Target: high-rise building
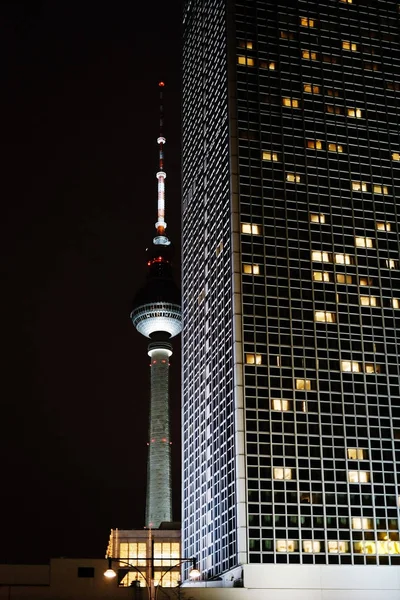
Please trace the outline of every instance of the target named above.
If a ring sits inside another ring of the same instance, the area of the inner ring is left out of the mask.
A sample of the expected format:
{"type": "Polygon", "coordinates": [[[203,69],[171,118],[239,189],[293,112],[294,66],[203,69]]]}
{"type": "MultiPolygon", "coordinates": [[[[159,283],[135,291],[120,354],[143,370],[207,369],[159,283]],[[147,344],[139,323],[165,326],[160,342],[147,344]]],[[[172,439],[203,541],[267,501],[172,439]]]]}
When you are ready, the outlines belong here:
{"type": "Polygon", "coordinates": [[[182,433],[183,453],[182,522],[183,553],[197,556],[204,578],[222,577],[237,585],[292,589],[283,598],[304,598],[304,589],[344,589],[328,598],[356,598],[348,590],[364,589],[362,598],[378,598],[377,590],[387,589],[385,598],[398,598],[400,475],[400,399],[399,376],[400,332],[400,215],[395,196],[400,195],[400,158],[399,113],[400,87],[399,2],[392,0],[186,0],[184,10],[183,100],[183,366],[182,433]]]}

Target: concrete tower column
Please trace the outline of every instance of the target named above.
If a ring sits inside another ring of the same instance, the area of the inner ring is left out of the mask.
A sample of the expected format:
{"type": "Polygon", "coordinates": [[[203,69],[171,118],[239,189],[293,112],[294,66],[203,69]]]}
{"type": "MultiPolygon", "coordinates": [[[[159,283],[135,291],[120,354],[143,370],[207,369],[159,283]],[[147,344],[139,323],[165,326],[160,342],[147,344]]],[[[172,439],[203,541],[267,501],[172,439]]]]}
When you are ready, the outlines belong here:
{"type": "Polygon", "coordinates": [[[171,464],[170,432],[169,419],[169,358],[172,354],[172,345],[164,341],[158,342],[153,340],[148,347],[148,353],[151,358],[151,388],[149,434],[146,510],[146,526],[157,529],[163,521],[172,522],[171,464]]]}

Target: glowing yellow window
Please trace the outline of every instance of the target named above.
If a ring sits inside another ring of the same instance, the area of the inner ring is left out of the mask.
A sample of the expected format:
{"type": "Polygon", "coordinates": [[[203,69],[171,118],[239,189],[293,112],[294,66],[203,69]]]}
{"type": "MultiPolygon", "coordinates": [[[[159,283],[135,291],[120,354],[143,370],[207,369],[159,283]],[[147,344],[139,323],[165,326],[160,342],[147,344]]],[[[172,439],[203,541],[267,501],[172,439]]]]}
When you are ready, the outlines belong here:
{"type": "Polygon", "coordinates": [[[349,4],[353,3],[353,0],[339,0],[339,2],[344,3],[349,3],[349,4]]]}
{"type": "Polygon", "coordinates": [[[276,63],[272,61],[271,62],[263,61],[259,61],[259,67],[264,69],[275,70],[276,68],[276,63]]]}
{"type": "Polygon", "coordinates": [[[309,50],[303,50],[302,53],[302,58],[310,60],[317,60],[317,53],[309,50]]]}
{"type": "Polygon", "coordinates": [[[249,57],[242,56],[238,56],[238,64],[241,65],[254,66],[255,62],[253,58],[249,57]]]}
{"type": "Polygon", "coordinates": [[[238,64],[243,65],[247,64],[246,63],[246,57],[244,56],[238,56],[238,64]]]}
{"type": "Polygon", "coordinates": [[[348,361],[342,360],[341,363],[341,371],[346,372],[354,372],[356,373],[361,372],[361,364],[355,361],[348,361]]]}
{"type": "Polygon", "coordinates": [[[291,480],[292,478],[292,469],[290,468],[277,467],[273,469],[273,478],[277,480],[291,480]]]}
{"type": "Polygon", "coordinates": [[[344,146],[333,143],[329,143],[328,146],[328,151],[340,153],[343,153],[343,147],[344,146]]]}
{"type": "Polygon", "coordinates": [[[373,285],[373,282],[372,278],[364,277],[360,277],[359,280],[359,285],[362,286],[369,286],[373,285]]]}
{"type": "Polygon", "coordinates": [[[347,451],[347,458],[350,460],[362,460],[366,458],[366,450],[361,448],[348,448],[347,451]]]}
{"type": "Polygon", "coordinates": [[[352,264],[352,256],[351,256],[347,254],[335,254],[334,257],[335,260],[334,260],[336,264],[344,264],[348,265],[352,264]]]}
{"type": "Polygon", "coordinates": [[[351,41],[342,41],[342,48],[345,50],[357,51],[357,45],[354,43],[349,42],[351,41]]]}
{"type": "Polygon", "coordinates": [[[348,108],[347,110],[347,114],[349,117],[362,118],[363,114],[362,115],[362,110],[358,108],[348,108]]]}
{"type": "Polygon", "coordinates": [[[295,381],[296,386],[296,390],[311,390],[311,380],[307,379],[296,379],[296,383],[295,381]]]}
{"type": "Polygon", "coordinates": [[[299,100],[294,98],[291,98],[285,97],[283,98],[282,99],[282,105],[287,107],[298,108],[299,106],[299,100]]]}
{"type": "Polygon", "coordinates": [[[339,95],[339,91],[334,89],[327,89],[326,92],[328,96],[338,97],[339,95]]]}
{"type": "Polygon", "coordinates": [[[386,231],[390,232],[391,230],[391,223],[387,222],[377,222],[376,224],[377,230],[386,231]]]}
{"type": "Polygon", "coordinates": [[[372,519],[368,518],[357,517],[353,517],[352,520],[352,528],[355,529],[372,529],[373,527],[373,523],[372,519]]]}
{"type": "Polygon", "coordinates": [[[322,142],[319,140],[307,140],[307,148],[314,149],[318,149],[318,150],[322,149],[322,142]]]}
{"type": "Polygon", "coordinates": [[[246,44],[246,48],[249,49],[253,49],[253,42],[251,41],[247,41],[246,44]]]}
{"type": "Polygon", "coordinates": [[[331,257],[331,256],[328,252],[312,251],[311,255],[311,259],[312,261],[325,262],[332,262],[331,257]]]}
{"type": "Polygon", "coordinates": [[[373,186],[373,192],[376,194],[381,194],[386,195],[389,193],[388,188],[387,186],[375,184],[373,186]]]}
{"type": "Polygon", "coordinates": [[[350,284],[354,281],[353,280],[351,275],[339,274],[339,272],[336,276],[336,279],[337,283],[346,284],[350,284]]]}
{"type": "Polygon", "coordinates": [[[363,306],[371,306],[375,307],[378,306],[377,297],[373,296],[360,296],[360,304],[363,306]]]}
{"type": "Polygon", "coordinates": [[[301,181],[301,177],[299,174],[293,173],[287,173],[286,176],[286,181],[291,182],[300,183],[301,181]]]}
{"type": "Polygon", "coordinates": [[[310,216],[310,221],[313,222],[325,224],[325,215],[323,214],[319,214],[311,213],[310,216]]]}
{"type": "Polygon", "coordinates": [[[246,356],[246,364],[252,364],[261,365],[262,363],[262,358],[261,354],[257,354],[247,353],[246,356]]]}
{"type": "Polygon", "coordinates": [[[308,27],[312,28],[315,27],[315,20],[307,17],[300,17],[300,25],[304,27],[308,27]]]}
{"type": "Polygon", "coordinates": [[[304,92],[307,93],[320,94],[320,87],[316,85],[308,84],[304,84],[303,87],[304,92]]]}
{"type": "Polygon", "coordinates": [[[370,480],[370,473],[367,471],[349,471],[348,474],[348,479],[349,483],[368,483],[370,480]]]}
{"type": "Polygon", "coordinates": [[[352,190],[355,191],[367,191],[367,184],[366,182],[358,181],[353,181],[351,182],[352,186],[352,190]]]}
{"type": "MultiPolygon", "coordinates": [[[[348,542],[344,541],[328,541],[328,552],[337,554],[340,553],[344,553],[348,552],[348,542]]],[[[342,0],[340,1],[344,1],[346,0],[342,0]]]]}
{"type": "Polygon", "coordinates": [[[379,373],[381,372],[380,365],[375,365],[372,363],[367,363],[364,365],[364,369],[366,373],[370,374],[375,373],[379,373]]]}
{"type": "Polygon", "coordinates": [[[248,274],[258,275],[260,274],[260,270],[259,265],[253,264],[243,264],[243,273],[248,274]]]}
{"type": "Polygon", "coordinates": [[[317,553],[321,551],[321,542],[316,540],[303,540],[303,551],[306,553],[317,553]]]}
{"type": "Polygon", "coordinates": [[[314,320],[317,322],[335,323],[336,321],[336,314],[332,312],[324,311],[315,311],[314,316],[314,320]]]}
{"type": "Polygon", "coordinates": [[[277,162],[279,160],[278,155],[278,153],[274,152],[267,151],[263,151],[262,154],[262,159],[265,160],[277,162]]]}
{"type": "Polygon", "coordinates": [[[272,409],[278,411],[286,411],[290,410],[290,402],[289,400],[277,399],[272,399],[272,409]]]}
{"type": "Polygon", "coordinates": [[[374,242],[372,238],[364,237],[355,237],[355,246],[361,248],[373,248],[374,246],[374,242]]]}
{"type": "Polygon", "coordinates": [[[392,305],[394,309],[396,309],[400,308],[400,300],[396,298],[392,298],[392,305]]]}
{"type": "Polygon", "coordinates": [[[279,552],[293,552],[296,550],[297,546],[297,542],[293,540],[276,540],[276,551],[279,552]]]}
{"type": "Polygon", "coordinates": [[[397,260],[391,259],[386,259],[385,264],[386,262],[386,267],[390,269],[398,269],[399,264],[397,260]]]}
{"type": "Polygon", "coordinates": [[[241,232],[247,234],[260,235],[261,233],[261,228],[259,225],[247,223],[242,223],[241,226],[241,232]]]}
{"type": "Polygon", "coordinates": [[[395,152],[393,153],[392,154],[392,160],[396,161],[400,161],[400,154],[399,152],[395,152]]]}
{"type": "Polygon", "coordinates": [[[328,272],[322,271],[313,271],[313,280],[316,281],[320,281],[329,282],[330,280],[330,273],[328,272]]]}

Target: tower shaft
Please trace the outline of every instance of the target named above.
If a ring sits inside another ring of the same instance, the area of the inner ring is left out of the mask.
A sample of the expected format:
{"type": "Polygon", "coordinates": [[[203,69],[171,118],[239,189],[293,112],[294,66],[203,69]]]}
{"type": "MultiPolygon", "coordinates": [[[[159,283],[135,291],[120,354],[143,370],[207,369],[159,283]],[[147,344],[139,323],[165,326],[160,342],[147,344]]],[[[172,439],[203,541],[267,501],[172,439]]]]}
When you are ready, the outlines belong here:
{"type": "Polygon", "coordinates": [[[151,386],[148,463],[146,509],[146,525],[157,529],[163,521],[172,521],[171,459],[169,416],[169,358],[172,354],[172,346],[167,342],[151,342],[148,347],[148,353],[151,358],[151,386]]]}

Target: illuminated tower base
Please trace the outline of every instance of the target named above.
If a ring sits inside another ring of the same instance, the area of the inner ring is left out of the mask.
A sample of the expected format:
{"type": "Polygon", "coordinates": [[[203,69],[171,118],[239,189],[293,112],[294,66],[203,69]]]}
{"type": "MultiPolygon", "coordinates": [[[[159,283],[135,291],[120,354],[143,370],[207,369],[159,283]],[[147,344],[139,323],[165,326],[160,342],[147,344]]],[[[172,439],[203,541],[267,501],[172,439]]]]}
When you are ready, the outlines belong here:
{"type": "Polygon", "coordinates": [[[172,346],[166,341],[152,341],[148,347],[148,353],[151,358],[151,388],[150,411],[149,442],[147,483],[146,518],[146,525],[157,529],[163,521],[172,521],[171,472],[171,459],[169,417],[169,358],[172,354],[172,346]]]}

